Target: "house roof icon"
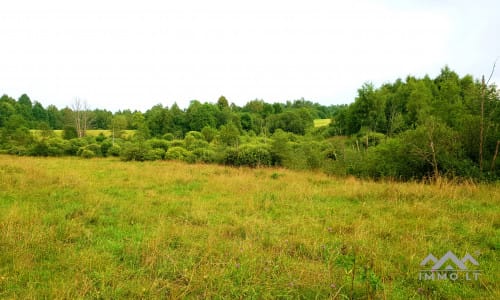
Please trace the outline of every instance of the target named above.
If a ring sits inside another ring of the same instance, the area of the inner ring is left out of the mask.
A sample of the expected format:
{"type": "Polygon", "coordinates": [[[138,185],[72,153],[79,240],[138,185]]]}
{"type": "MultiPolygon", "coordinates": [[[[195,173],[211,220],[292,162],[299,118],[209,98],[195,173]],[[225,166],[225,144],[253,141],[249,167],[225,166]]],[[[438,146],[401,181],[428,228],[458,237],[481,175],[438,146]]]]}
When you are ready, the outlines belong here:
{"type": "Polygon", "coordinates": [[[480,265],[468,252],[461,260],[452,252],[448,251],[445,255],[438,260],[431,252],[420,264],[421,266],[425,266],[431,261],[435,264],[430,268],[433,270],[445,269],[446,270],[455,270],[455,268],[462,270],[467,270],[466,262],[469,262],[474,265],[480,265]]]}

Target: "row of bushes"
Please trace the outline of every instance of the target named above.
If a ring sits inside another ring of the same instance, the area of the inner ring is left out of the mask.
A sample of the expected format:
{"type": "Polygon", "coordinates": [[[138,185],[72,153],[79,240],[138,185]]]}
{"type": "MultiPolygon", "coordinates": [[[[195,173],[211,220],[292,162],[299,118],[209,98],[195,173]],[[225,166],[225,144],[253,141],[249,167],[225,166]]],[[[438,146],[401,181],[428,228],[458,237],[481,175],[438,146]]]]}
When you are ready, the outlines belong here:
{"type": "Polygon", "coordinates": [[[208,145],[205,147],[189,150],[182,146],[178,145],[170,147],[165,151],[165,148],[154,147],[149,143],[129,143],[124,144],[120,153],[121,159],[125,161],[135,160],[136,161],[159,160],[178,160],[192,163],[196,162],[215,163],[238,166],[250,166],[254,167],[265,166],[269,166],[273,165],[272,156],[267,145],[257,144],[247,144],[237,148],[233,147],[224,147],[212,145],[208,145]]]}
{"type": "MultiPolygon", "coordinates": [[[[391,178],[401,180],[419,179],[436,176],[437,169],[439,176],[470,178],[497,178],[494,172],[481,174],[479,169],[462,153],[457,133],[444,126],[433,125],[433,127],[422,127],[408,131],[393,138],[389,138],[379,133],[370,132],[349,138],[341,137],[326,139],[313,136],[300,136],[278,130],[270,137],[256,136],[239,136],[229,139],[213,138],[218,132],[213,132],[212,137],[200,132],[189,132],[183,140],[157,138],[149,139],[133,138],[128,140],[107,138],[103,136],[66,140],[54,137],[34,138],[18,133],[18,137],[3,146],[1,152],[20,155],[49,156],[73,155],[86,158],[114,156],[126,161],[178,160],[193,163],[197,162],[256,167],[265,166],[281,166],[293,169],[321,169],[331,174],[375,178],[391,178]],[[434,146],[435,158],[431,152],[430,144],[434,146]]],[[[499,162],[486,161],[487,165],[492,165],[499,162]]]]}
{"type": "Polygon", "coordinates": [[[12,154],[38,156],[78,156],[86,158],[114,156],[127,161],[179,160],[191,163],[198,162],[223,164],[227,165],[256,167],[277,165],[297,169],[319,168],[328,154],[324,151],[326,143],[307,141],[300,140],[296,135],[283,132],[278,130],[271,138],[258,137],[252,136],[240,137],[235,143],[227,144],[214,139],[210,144],[202,133],[196,132],[189,132],[183,140],[161,139],[155,138],[147,140],[139,139],[124,140],[107,138],[102,136],[94,137],[76,138],[68,140],[55,137],[33,139],[24,145],[5,147],[4,152],[12,154]]]}

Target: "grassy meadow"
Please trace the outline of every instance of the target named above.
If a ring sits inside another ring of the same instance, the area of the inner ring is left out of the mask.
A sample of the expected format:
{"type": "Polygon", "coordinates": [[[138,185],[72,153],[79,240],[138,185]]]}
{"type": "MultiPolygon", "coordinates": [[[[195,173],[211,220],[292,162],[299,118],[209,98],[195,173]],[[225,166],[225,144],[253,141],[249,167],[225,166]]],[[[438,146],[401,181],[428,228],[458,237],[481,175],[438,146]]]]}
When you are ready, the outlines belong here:
{"type": "Polygon", "coordinates": [[[269,168],[241,168],[174,162],[122,162],[116,159],[44,158],[0,156],[0,299],[180,299],[184,298],[249,299],[459,299],[464,298],[499,299],[500,185],[464,183],[460,185],[444,182],[434,185],[365,181],[352,178],[335,178],[320,173],[269,168]],[[430,252],[439,258],[449,250],[462,257],[469,252],[477,261],[482,272],[478,280],[419,280],[420,263],[430,252]]]}
{"type": "Polygon", "coordinates": [[[330,119],[315,119],[314,122],[314,127],[316,128],[320,127],[327,126],[331,123],[332,120],[330,119]]]}

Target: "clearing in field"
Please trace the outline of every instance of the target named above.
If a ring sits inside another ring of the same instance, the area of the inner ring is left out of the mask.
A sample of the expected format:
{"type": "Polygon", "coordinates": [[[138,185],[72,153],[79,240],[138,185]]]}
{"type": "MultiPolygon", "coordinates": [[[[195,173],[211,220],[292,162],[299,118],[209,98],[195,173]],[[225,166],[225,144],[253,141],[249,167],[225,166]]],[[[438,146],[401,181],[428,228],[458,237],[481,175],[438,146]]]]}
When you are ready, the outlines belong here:
{"type": "Polygon", "coordinates": [[[332,120],[330,119],[315,119],[314,122],[314,126],[315,128],[327,126],[331,123],[332,120]]]}
{"type": "Polygon", "coordinates": [[[500,298],[498,282],[500,236],[499,209],[500,185],[452,184],[428,185],[424,184],[362,181],[352,178],[336,178],[313,172],[298,172],[282,169],[256,169],[170,162],[126,163],[111,159],[39,158],[0,156],[0,298],[102,298],[107,299],[142,298],[221,298],[225,299],[256,298],[421,299],[500,298]],[[468,253],[478,262],[481,273],[477,280],[419,279],[421,261],[431,253],[439,259],[449,251],[461,258],[468,253]]]}

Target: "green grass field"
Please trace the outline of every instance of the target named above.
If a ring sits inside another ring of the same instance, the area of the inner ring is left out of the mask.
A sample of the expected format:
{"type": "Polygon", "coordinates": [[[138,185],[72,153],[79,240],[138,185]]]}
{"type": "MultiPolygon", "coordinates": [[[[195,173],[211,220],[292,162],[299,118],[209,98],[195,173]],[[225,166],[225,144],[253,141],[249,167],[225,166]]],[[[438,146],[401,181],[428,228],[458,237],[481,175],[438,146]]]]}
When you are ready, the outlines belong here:
{"type": "Polygon", "coordinates": [[[0,156],[0,299],[166,299],[197,298],[238,299],[242,298],[263,299],[279,298],[286,299],[459,299],[464,298],[499,299],[500,185],[454,184],[443,182],[437,185],[363,181],[352,178],[336,178],[313,172],[298,172],[281,169],[254,169],[170,162],[127,163],[111,159],[43,158],[0,156]],[[478,261],[481,274],[477,280],[419,280],[420,263],[430,252],[439,258],[450,250],[462,258],[468,252],[478,261]]]}
{"type": "Polygon", "coordinates": [[[315,119],[314,122],[314,127],[319,128],[317,127],[322,127],[327,126],[331,123],[331,119],[315,119]]]}

